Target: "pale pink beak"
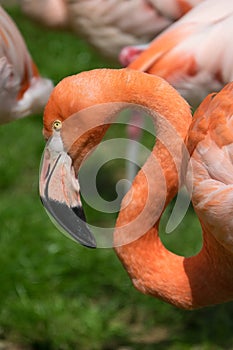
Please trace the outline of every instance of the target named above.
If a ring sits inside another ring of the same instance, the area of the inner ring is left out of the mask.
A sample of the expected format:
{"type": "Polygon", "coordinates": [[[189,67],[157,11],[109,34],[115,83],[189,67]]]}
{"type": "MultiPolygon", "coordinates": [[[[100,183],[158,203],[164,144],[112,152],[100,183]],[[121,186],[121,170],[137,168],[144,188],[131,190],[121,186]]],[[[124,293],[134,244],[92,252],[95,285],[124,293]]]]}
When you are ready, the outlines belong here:
{"type": "Polygon", "coordinates": [[[74,240],[87,247],[96,248],[96,242],[85,221],[85,217],[80,198],[80,189],[77,177],[76,178],[71,158],[64,149],[62,139],[59,131],[54,131],[52,136],[47,143],[44,152],[40,173],[40,195],[42,202],[50,217],[56,222],[64,234],[68,233],[74,240]]]}

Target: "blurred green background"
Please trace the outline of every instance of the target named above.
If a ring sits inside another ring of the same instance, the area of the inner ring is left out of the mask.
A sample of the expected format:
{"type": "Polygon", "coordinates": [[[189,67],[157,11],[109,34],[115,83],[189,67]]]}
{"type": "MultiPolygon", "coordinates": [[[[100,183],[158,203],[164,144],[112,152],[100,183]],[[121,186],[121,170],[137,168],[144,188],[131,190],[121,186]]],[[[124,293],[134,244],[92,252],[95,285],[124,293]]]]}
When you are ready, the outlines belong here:
{"type": "MultiPolygon", "coordinates": [[[[185,349],[202,350],[233,349],[233,304],[229,303],[190,312],[177,309],[163,302],[141,294],[134,289],[124,269],[111,249],[89,250],[73,242],[61,234],[51,222],[42,207],[38,193],[38,181],[40,161],[44,146],[42,134],[42,116],[35,116],[1,126],[0,131],[1,148],[0,169],[0,184],[1,190],[0,213],[1,230],[0,241],[0,339],[0,349],[87,350],[150,350],[157,349],[180,350],[185,349]]],[[[50,31],[36,25],[24,17],[17,8],[10,8],[9,12],[17,24],[23,35],[30,51],[42,74],[52,79],[55,84],[65,76],[99,67],[115,67],[112,63],[98,56],[87,44],[70,33],[50,31]]],[[[200,247],[200,227],[191,207],[185,219],[176,231],[170,235],[162,234],[162,240],[170,249],[180,254],[193,255],[200,247]]],[[[120,164],[116,164],[106,170],[104,191],[106,196],[114,187],[112,172],[116,174],[120,164]]],[[[94,223],[105,219],[100,215],[87,208],[87,214],[94,223]]],[[[109,134],[120,135],[124,130],[118,127],[110,130],[109,134]]]]}

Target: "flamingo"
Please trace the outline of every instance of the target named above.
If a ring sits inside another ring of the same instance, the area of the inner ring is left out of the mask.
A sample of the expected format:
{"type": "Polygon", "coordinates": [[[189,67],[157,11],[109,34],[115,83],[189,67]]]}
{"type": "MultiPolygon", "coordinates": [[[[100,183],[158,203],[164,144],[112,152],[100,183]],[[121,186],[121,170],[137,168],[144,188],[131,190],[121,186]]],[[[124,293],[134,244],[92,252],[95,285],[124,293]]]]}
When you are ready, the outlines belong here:
{"type": "Polygon", "coordinates": [[[27,49],[25,42],[15,24],[6,12],[0,7],[1,28],[0,35],[1,40],[0,51],[0,71],[1,75],[0,84],[0,123],[10,122],[9,121],[27,116],[32,114],[41,113],[48,99],[49,95],[53,88],[51,80],[41,77],[36,66],[31,57],[27,49]]]}
{"type": "Polygon", "coordinates": [[[40,193],[43,204],[56,221],[75,239],[85,246],[96,248],[96,241],[85,222],[79,193],[80,189],[77,177],[82,160],[100,141],[119,111],[132,104],[137,108],[149,112],[154,122],[157,134],[155,146],[144,165],[137,175],[130,190],[123,199],[114,234],[114,249],[136,288],[143,293],[159,298],[180,308],[193,309],[233,300],[233,273],[232,207],[233,185],[232,169],[233,125],[233,83],[229,83],[221,92],[208,96],[199,107],[193,118],[188,104],[173,87],[162,78],[126,68],[118,70],[106,69],[99,69],[67,77],[58,84],[53,91],[44,111],[43,130],[44,136],[49,141],[45,149],[40,178],[40,193]],[[182,184],[183,178],[192,194],[192,201],[202,227],[203,235],[203,247],[197,255],[190,257],[182,257],[168,251],[159,239],[159,223],[161,215],[182,184]]]}
{"type": "Polygon", "coordinates": [[[76,33],[79,37],[83,37],[86,41],[104,56],[117,61],[120,50],[125,46],[134,45],[150,41],[155,36],[188,11],[203,0],[133,0],[129,1],[123,0],[113,0],[109,1],[97,0],[44,0],[40,1],[34,0],[21,0],[20,4],[23,11],[26,15],[50,27],[57,28],[57,27],[69,29],[76,33]]]}
{"type": "Polygon", "coordinates": [[[152,41],[149,46],[131,47],[123,49],[120,55],[120,59],[123,65],[127,65],[130,68],[161,76],[176,88],[193,106],[197,106],[203,99],[208,94],[213,91],[219,91],[227,83],[233,79],[233,70],[232,65],[233,51],[231,43],[231,39],[233,35],[233,3],[226,0],[220,2],[217,0],[206,0],[194,8],[152,41]]]}

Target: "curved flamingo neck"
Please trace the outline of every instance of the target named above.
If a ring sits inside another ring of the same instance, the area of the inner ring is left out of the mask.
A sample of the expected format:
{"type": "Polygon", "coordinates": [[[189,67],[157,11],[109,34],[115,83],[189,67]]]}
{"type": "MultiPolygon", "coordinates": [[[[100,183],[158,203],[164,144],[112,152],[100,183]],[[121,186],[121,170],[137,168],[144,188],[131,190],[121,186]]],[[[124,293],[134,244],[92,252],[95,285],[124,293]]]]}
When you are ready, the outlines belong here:
{"type": "Polygon", "coordinates": [[[169,251],[165,248],[160,240],[158,233],[158,227],[157,225],[146,234],[138,240],[122,246],[114,248],[117,254],[122,263],[125,267],[134,285],[140,292],[154,296],[180,308],[189,309],[193,309],[225,302],[232,300],[233,290],[233,282],[232,269],[233,261],[232,254],[217,242],[210,232],[204,232],[204,243],[201,252],[195,256],[186,258],[175,254],[169,251]]]}

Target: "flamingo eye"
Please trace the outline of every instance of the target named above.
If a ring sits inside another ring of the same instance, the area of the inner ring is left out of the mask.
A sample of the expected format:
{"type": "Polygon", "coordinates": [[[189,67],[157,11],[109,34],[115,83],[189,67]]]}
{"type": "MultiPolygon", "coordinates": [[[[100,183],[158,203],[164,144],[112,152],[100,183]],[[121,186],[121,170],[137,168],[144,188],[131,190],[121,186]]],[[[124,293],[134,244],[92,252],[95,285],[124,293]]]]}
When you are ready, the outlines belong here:
{"type": "Polygon", "coordinates": [[[62,122],[59,120],[55,120],[52,125],[53,130],[58,131],[60,130],[62,126],[62,122]]]}

